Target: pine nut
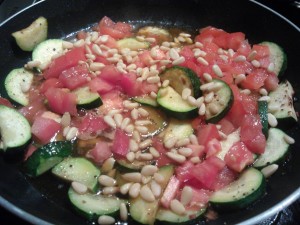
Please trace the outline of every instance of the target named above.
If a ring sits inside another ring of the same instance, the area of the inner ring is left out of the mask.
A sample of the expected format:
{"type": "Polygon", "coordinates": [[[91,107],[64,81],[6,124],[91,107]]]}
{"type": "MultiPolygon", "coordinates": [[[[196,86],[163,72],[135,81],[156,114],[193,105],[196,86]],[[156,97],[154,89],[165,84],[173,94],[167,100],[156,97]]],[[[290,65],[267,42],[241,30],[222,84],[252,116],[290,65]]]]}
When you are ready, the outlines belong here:
{"type": "Polygon", "coordinates": [[[186,211],[185,212],[185,208],[183,204],[176,199],[173,199],[170,203],[170,209],[175,213],[179,215],[184,215],[186,211]]]}
{"type": "Polygon", "coordinates": [[[139,196],[141,188],[141,184],[139,183],[135,183],[130,187],[129,192],[129,196],[133,198],[135,198],[139,196]]]}
{"type": "Polygon", "coordinates": [[[285,142],[288,144],[294,144],[295,142],[294,138],[291,137],[286,134],[285,134],[283,138],[284,138],[285,142]]]}
{"type": "Polygon", "coordinates": [[[123,193],[121,194],[126,195],[130,189],[130,187],[134,184],[132,183],[127,183],[123,184],[120,188],[120,193],[123,193]]]}
{"type": "Polygon", "coordinates": [[[130,182],[134,182],[138,183],[141,182],[142,177],[141,173],[137,172],[134,172],[130,173],[126,173],[122,175],[123,179],[124,179],[130,182]]]}
{"type": "Polygon", "coordinates": [[[116,124],[113,118],[112,117],[112,116],[107,115],[105,116],[104,117],[104,122],[105,122],[111,127],[115,129],[116,128],[116,124]]]}
{"type": "Polygon", "coordinates": [[[197,62],[198,62],[203,65],[206,66],[210,65],[209,64],[203,57],[199,57],[197,58],[197,62]]]}
{"type": "Polygon", "coordinates": [[[276,164],[272,164],[270,165],[269,165],[263,168],[261,171],[263,173],[264,177],[268,178],[269,177],[276,172],[279,166],[276,164]]]}
{"type": "Polygon", "coordinates": [[[187,137],[188,138],[183,138],[178,140],[176,143],[176,147],[180,147],[185,146],[190,143],[190,139],[187,137]]]}
{"type": "Polygon", "coordinates": [[[73,181],[71,184],[72,187],[75,192],[79,194],[85,194],[88,190],[87,186],[79,182],[73,181]]]}
{"type": "Polygon", "coordinates": [[[160,153],[153,147],[151,147],[150,146],[149,151],[153,156],[155,158],[159,158],[160,157],[160,153]]]}
{"type": "Polygon", "coordinates": [[[188,205],[191,201],[193,197],[193,189],[190,187],[189,186],[185,186],[182,191],[180,201],[183,205],[188,205]]]}
{"type": "Polygon", "coordinates": [[[198,140],[196,136],[197,135],[191,134],[189,137],[189,139],[191,143],[191,144],[198,145],[199,143],[198,144],[198,140]]]}
{"type": "Polygon", "coordinates": [[[102,189],[102,193],[105,195],[111,195],[115,194],[119,191],[119,187],[105,187],[102,189]]]}
{"type": "Polygon", "coordinates": [[[116,184],[116,180],[106,175],[100,175],[98,179],[99,183],[104,186],[109,187],[115,186],[116,184]]]}
{"type": "Polygon", "coordinates": [[[154,180],[152,180],[150,184],[151,192],[152,190],[153,195],[157,198],[161,195],[162,189],[160,185],[154,180]]]}
{"type": "Polygon", "coordinates": [[[151,165],[146,165],[142,168],[141,173],[143,176],[151,176],[158,171],[158,170],[157,166],[151,165]]]}
{"type": "Polygon", "coordinates": [[[155,173],[153,176],[154,180],[158,183],[160,184],[164,182],[165,180],[164,176],[158,173],[155,173]]]}
{"type": "Polygon", "coordinates": [[[164,141],[164,145],[165,147],[170,149],[171,148],[175,146],[177,141],[178,141],[178,138],[174,136],[172,137],[171,137],[164,141]]]}
{"type": "Polygon", "coordinates": [[[215,63],[212,67],[213,72],[219,77],[223,77],[224,76],[222,71],[218,65],[216,64],[215,63]]]}
{"type": "Polygon", "coordinates": [[[276,118],[273,114],[269,113],[267,114],[268,118],[268,122],[271,127],[276,127],[278,124],[278,122],[276,118]]]}
{"type": "Polygon", "coordinates": [[[191,156],[192,152],[193,153],[192,149],[188,148],[179,148],[178,151],[179,154],[184,156],[187,157],[191,156]]]}
{"type": "Polygon", "coordinates": [[[180,155],[176,153],[171,152],[167,152],[166,154],[168,157],[176,162],[180,163],[184,163],[186,161],[186,157],[182,155],[180,155]]]}
{"type": "Polygon", "coordinates": [[[185,58],[182,56],[180,56],[180,57],[173,61],[172,64],[173,65],[178,65],[184,62],[185,62],[185,58]]]}
{"type": "Polygon", "coordinates": [[[120,219],[123,221],[127,221],[128,217],[128,211],[125,203],[123,201],[120,205],[120,219]]]}
{"type": "Polygon", "coordinates": [[[150,188],[149,189],[148,185],[144,185],[141,189],[140,191],[140,195],[144,200],[148,202],[152,202],[155,201],[155,197],[152,192],[150,188]]]}
{"type": "Polygon", "coordinates": [[[105,215],[103,215],[99,217],[97,222],[98,222],[99,225],[106,225],[113,224],[115,223],[115,219],[113,217],[105,215]]]}

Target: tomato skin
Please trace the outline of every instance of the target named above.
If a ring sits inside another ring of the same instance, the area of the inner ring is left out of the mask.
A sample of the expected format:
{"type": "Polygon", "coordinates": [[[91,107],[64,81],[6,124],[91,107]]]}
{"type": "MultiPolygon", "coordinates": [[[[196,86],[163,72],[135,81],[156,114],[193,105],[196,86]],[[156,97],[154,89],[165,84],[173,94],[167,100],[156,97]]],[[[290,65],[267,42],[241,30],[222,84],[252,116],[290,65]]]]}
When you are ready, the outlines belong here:
{"type": "Polygon", "coordinates": [[[109,18],[105,16],[106,17],[103,17],[99,23],[98,28],[101,35],[105,35],[103,34],[109,35],[114,38],[119,39],[120,39],[131,36],[132,35],[131,32],[132,28],[131,25],[124,23],[118,22],[116,23],[114,22],[109,18]]]}
{"type": "Polygon", "coordinates": [[[113,139],[112,151],[115,157],[118,158],[122,159],[126,158],[126,156],[129,150],[129,141],[130,139],[123,130],[119,129],[116,129],[114,140],[113,139]]]}
{"type": "Polygon", "coordinates": [[[45,79],[52,78],[58,78],[62,71],[63,71],[72,67],[76,66],[80,60],[85,61],[86,57],[85,56],[85,52],[84,47],[77,47],[79,48],[74,48],[63,55],[55,59],[54,60],[50,65],[48,69],[46,69],[43,73],[43,75],[45,79]]]}
{"type": "Polygon", "coordinates": [[[65,90],[60,88],[49,88],[45,93],[46,99],[47,97],[49,107],[51,108],[53,112],[60,114],[65,114],[63,113],[68,112],[72,115],[77,115],[76,100],[76,95],[65,90]]]}
{"type": "Polygon", "coordinates": [[[220,139],[220,136],[217,128],[215,124],[208,124],[200,127],[197,132],[197,136],[199,145],[202,145],[207,146],[208,142],[213,139],[220,139]]]}
{"type": "Polygon", "coordinates": [[[245,144],[242,142],[237,142],[231,147],[225,156],[224,160],[227,166],[231,169],[237,172],[241,172],[247,166],[253,163],[254,162],[253,153],[249,151],[245,144]]]}
{"type": "Polygon", "coordinates": [[[86,157],[91,158],[94,162],[98,164],[102,164],[105,160],[112,156],[112,152],[110,147],[108,143],[104,141],[101,141],[97,142],[94,148],[90,150],[86,153],[86,157]]]}
{"type": "Polygon", "coordinates": [[[55,78],[50,78],[46,80],[45,80],[40,87],[40,92],[44,94],[48,89],[52,87],[57,88],[62,88],[63,86],[62,82],[59,79],[55,78]]]}
{"type": "Polygon", "coordinates": [[[64,87],[69,89],[72,90],[82,86],[88,82],[89,74],[89,72],[86,66],[84,65],[77,65],[77,66],[69,68],[69,69],[62,71],[62,72],[59,77],[60,82],[64,85],[64,87]]]}
{"type": "Polygon", "coordinates": [[[13,106],[9,100],[5,98],[1,97],[0,98],[0,105],[3,105],[8,107],[13,108],[13,106]]]}
{"type": "Polygon", "coordinates": [[[61,127],[60,123],[59,123],[52,119],[41,117],[43,116],[38,116],[40,117],[36,117],[32,125],[31,130],[33,135],[37,138],[40,143],[45,144],[49,142],[52,137],[53,137],[60,131],[61,127]]]}
{"type": "Polygon", "coordinates": [[[262,132],[262,126],[260,121],[260,117],[257,115],[250,115],[248,114],[243,117],[243,121],[241,124],[241,140],[251,152],[259,154],[262,154],[265,150],[266,143],[266,139],[263,133],[262,132]]]}
{"type": "Polygon", "coordinates": [[[172,176],[169,181],[167,186],[161,198],[160,202],[163,207],[168,208],[170,207],[170,201],[174,199],[176,195],[179,190],[180,185],[180,181],[174,176],[172,176]]]}
{"type": "Polygon", "coordinates": [[[206,188],[211,190],[212,188],[213,190],[213,185],[216,181],[218,177],[219,174],[225,166],[225,162],[217,157],[215,156],[211,156],[201,163],[194,166],[191,171],[192,175],[206,188]]]}

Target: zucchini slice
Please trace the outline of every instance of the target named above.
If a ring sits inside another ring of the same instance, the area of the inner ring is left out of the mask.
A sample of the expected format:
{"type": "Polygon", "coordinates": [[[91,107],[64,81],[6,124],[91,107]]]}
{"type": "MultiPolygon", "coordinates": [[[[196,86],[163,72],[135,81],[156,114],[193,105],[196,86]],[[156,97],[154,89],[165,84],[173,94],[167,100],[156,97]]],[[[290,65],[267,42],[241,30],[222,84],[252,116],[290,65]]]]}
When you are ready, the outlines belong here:
{"type": "Polygon", "coordinates": [[[139,35],[147,37],[154,37],[158,43],[161,43],[165,41],[172,41],[172,36],[168,30],[159,27],[153,26],[145,26],[147,27],[143,27],[138,30],[137,35],[139,35]]]}
{"type": "Polygon", "coordinates": [[[282,76],[285,71],[287,67],[287,56],[282,47],[277,44],[273,42],[266,41],[259,44],[262,44],[260,45],[268,46],[270,51],[270,62],[274,63],[274,73],[278,76],[282,76]]]}
{"type": "Polygon", "coordinates": [[[132,100],[141,104],[147,106],[157,107],[158,105],[156,99],[151,98],[149,95],[143,95],[141,96],[133,97],[132,100]]]}
{"type": "Polygon", "coordinates": [[[28,92],[32,83],[34,75],[31,71],[26,70],[23,68],[16,68],[18,69],[13,69],[6,77],[4,83],[6,91],[9,97],[14,101],[24,106],[28,105],[29,101],[28,96],[28,92]]]}
{"type": "Polygon", "coordinates": [[[63,45],[62,47],[63,40],[59,39],[49,39],[42,42],[36,46],[32,53],[32,60],[41,62],[40,66],[38,68],[43,70],[44,69],[49,65],[52,59],[52,56],[59,54],[63,52],[63,45]]]}
{"type": "MultiPolygon", "coordinates": [[[[153,224],[155,220],[156,214],[158,210],[159,206],[159,198],[157,199],[153,202],[148,202],[144,200],[139,196],[137,198],[131,199],[130,200],[130,209],[129,207],[130,214],[133,219],[139,223],[144,224],[153,224]]],[[[156,172],[160,174],[165,178],[163,183],[160,184],[162,188],[162,192],[160,193],[163,193],[163,191],[167,185],[169,180],[173,174],[174,172],[174,167],[170,165],[168,165],[160,168],[158,172],[156,172]]]]}
{"type": "Polygon", "coordinates": [[[54,142],[51,142],[39,148],[29,157],[25,163],[25,169],[27,174],[33,177],[39,176],[40,175],[46,172],[62,161],[64,158],[70,156],[72,152],[73,148],[73,144],[69,141],[58,141],[54,142]]]}
{"type": "Polygon", "coordinates": [[[31,129],[30,125],[25,117],[20,113],[16,110],[3,105],[0,105],[0,139],[1,137],[0,145],[0,149],[2,149],[5,151],[23,146],[28,143],[31,138],[31,129]]]}
{"type": "Polygon", "coordinates": [[[277,164],[281,161],[283,161],[287,153],[289,148],[289,144],[284,140],[284,136],[286,135],[283,131],[277,128],[270,128],[269,131],[268,138],[266,144],[265,152],[258,157],[254,164],[254,167],[259,168],[265,167],[265,166],[276,163],[277,164]]]}
{"type": "Polygon", "coordinates": [[[43,41],[46,40],[48,33],[48,24],[47,19],[43,17],[39,17],[29,26],[21,30],[12,33],[12,35],[15,39],[17,44],[22,50],[27,51],[32,51],[35,47],[36,46],[43,41]]]}
{"type": "Polygon", "coordinates": [[[164,88],[160,88],[157,95],[157,102],[164,112],[171,117],[173,117],[179,119],[189,119],[194,118],[198,116],[198,108],[195,106],[190,105],[186,100],[182,99],[181,95],[170,86],[164,88]],[[163,92],[167,92],[163,94],[162,95],[163,92]]]}
{"type": "Polygon", "coordinates": [[[160,208],[157,213],[156,217],[156,221],[158,221],[160,225],[161,224],[171,225],[174,224],[179,225],[187,224],[191,224],[199,222],[199,219],[203,216],[206,211],[206,209],[204,208],[200,210],[186,210],[186,214],[182,216],[179,215],[175,213],[168,209],[162,208],[160,208]]]}
{"type": "Polygon", "coordinates": [[[74,191],[73,188],[69,188],[68,195],[70,201],[75,210],[90,221],[97,221],[98,217],[102,215],[109,215],[113,216],[116,215],[120,208],[120,204],[123,202],[121,199],[111,196],[105,196],[98,194],[84,193],[86,194],[79,194],[74,191]]]}
{"type": "Polygon", "coordinates": [[[243,172],[238,179],[230,184],[224,188],[217,191],[212,194],[210,198],[210,202],[212,206],[221,210],[234,210],[244,208],[248,206],[261,197],[265,192],[265,179],[263,175],[260,171],[256,169],[251,167],[243,172]]]}
{"type": "Polygon", "coordinates": [[[268,102],[266,101],[258,101],[258,111],[260,118],[260,119],[262,126],[262,131],[266,138],[268,135],[268,130],[269,126],[268,121],[268,102]]]}
{"type": "Polygon", "coordinates": [[[271,112],[277,119],[279,124],[282,125],[286,125],[293,124],[298,120],[293,104],[293,98],[294,92],[293,88],[289,82],[290,81],[286,81],[284,82],[279,84],[279,85],[276,90],[273,91],[269,93],[270,100],[268,105],[269,109],[279,108],[280,109],[273,111],[275,112],[271,112]]]}
{"type": "Polygon", "coordinates": [[[92,163],[88,160],[84,158],[79,157],[73,158],[74,157],[69,157],[67,158],[66,158],[62,161],[52,168],[52,173],[58,177],[68,181],[76,181],[83,184],[93,191],[96,189],[98,182],[98,178],[100,174],[100,170],[92,163]]]}
{"type": "Polygon", "coordinates": [[[135,38],[125,38],[117,41],[117,45],[118,49],[122,49],[127,48],[133,51],[137,51],[143,49],[148,49],[150,47],[150,43],[145,41],[140,41],[135,38]]]}
{"type": "MultiPolygon", "coordinates": [[[[220,85],[221,86],[218,90],[214,92],[214,96],[212,101],[208,103],[206,103],[206,110],[205,114],[206,120],[209,123],[216,123],[224,117],[230,109],[233,103],[233,99],[234,99],[233,93],[230,87],[223,81],[218,79],[214,79],[210,82],[212,82],[216,85],[220,85]]],[[[203,93],[204,97],[211,92],[205,92],[207,93],[203,93]]]]}
{"type": "Polygon", "coordinates": [[[77,106],[78,108],[89,109],[97,108],[103,104],[101,98],[99,94],[95,92],[91,92],[89,88],[89,87],[85,86],[87,87],[82,87],[78,88],[72,92],[76,95],[77,99],[77,106]]]}
{"type": "Polygon", "coordinates": [[[200,87],[200,82],[199,78],[194,72],[194,71],[188,68],[183,67],[179,66],[174,66],[169,68],[164,71],[159,75],[162,83],[166,80],[169,80],[169,86],[170,86],[177,92],[181,95],[183,90],[186,88],[188,88],[192,91],[191,95],[197,99],[201,94],[199,87],[200,87]]]}

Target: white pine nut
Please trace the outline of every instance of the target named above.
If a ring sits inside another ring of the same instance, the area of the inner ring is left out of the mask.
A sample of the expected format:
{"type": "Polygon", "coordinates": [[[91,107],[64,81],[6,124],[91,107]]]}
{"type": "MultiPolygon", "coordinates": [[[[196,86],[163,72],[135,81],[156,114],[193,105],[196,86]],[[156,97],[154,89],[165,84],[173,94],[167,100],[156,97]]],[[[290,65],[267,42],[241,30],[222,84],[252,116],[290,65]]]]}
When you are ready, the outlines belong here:
{"type": "Polygon", "coordinates": [[[269,113],[267,114],[268,118],[268,122],[271,127],[276,127],[278,124],[278,122],[276,118],[273,114],[269,113]]]}
{"type": "Polygon", "coordinates": [[[178,141],[178,138],[174,136],[173,137],[169,137],[168,139],[164,141],[164,145],[165,147],[170,149],[171,148],[175,146],[177,141],[178,141]]]}
{"type": "Polygon", "coordinates": [[[72,187],[75,192],[79,194],[85,194],[88,190],[87,186],[79,182],[73,181],[71,184],[72,187]]]}
{"type": "Polygon", "coordinates": [[[118,191],[119,193],[119,187],[105,187],[102,189],[102,193],[105,195],[112,195],[117,193],[118,191]]]}
{"type": "Polygon", "coordinates": [[[139,183],[135,183],[132,185],[131,186],[129,190],[129,196],[133,198],[135,198],[139,196],[141,188],[141,184],[139,183]]]}
{"type": "Polygon", "coordinates": [[[123,201],[120,205],[120,219],[123,221],[127,221],[128,217],[128,211],[125,203],[123,201]]]}
{"type": "Polygon", "coordinates": [[[192,149],[188,148],[179,148],[178,151],[179,154],[185,156],[185,157],[189,157],[193,152],[192,149]]]}
{"type": "Polygon", "coordinates": [[[263,173],[264,177],[268,178],[269,177],[276,172],[279,166],[276,164],[272,164],[270,165],[269,165],[263,168],[261,171],[263,173]]]}
{"type": "Polygon", "coordinates": [[[164,182],[165,180],[164,176],[158,173],[155,173],[153,176],[154,180],[158,183],[160,184],[164,182]]]}
{"type": "Polygon", "coordinates": [[[178,65],[184,62],[185,62],[185,58],[182,56],[178,57],[180,58],[175,59],[172,63],[172,65],[178,65]]]}
{"type": "Polygon", "coordinates": [[[113,116],[107,115],[105,117],[104,115],[104,120],[110,127],[115,128],[116,128],[116,124],[113,118],[111,117],[113,116]]]}
{"type": "Polygon", "coordinates": [[[130,173],[126,173],[122,175],[123,179],[124,179],[130,182],[134,182],[138,183],[141,182],[142,177],[141,173],[137,172],[134,172],[130,173]]]}
{"type": "Polygon", "coordinates": [[[176,153],[171,152],[167,152],[166,154],[168,157],[176,162],[180,163],[184,163],[186,161],[186,157],[182,155],[180,155],[176,153]]]}
{"type": "Polygon", "coordinates": [[[180,201],[183,205],[188,205],[191,201],[193,197],[193,189],[190,187],[189,186],[185,186],[182,191],[180,201]]]}
{"type": "Polygon", "coordinates": [[[173,199],[170,203],[170,209],[175,213],[179,215],[184,215],[186,211],[185,212],[185,208],[183,204],[176,199],[173,199]]]}
{"type": "Polygon", "coordinates": [[[219,66],[216,64],[215,63],[212,67],[213,72],[219,77],[223,77],[223,73],[219,66]]]}
{"type": "Polygon", "coordinates": [[[151,147],[150,146],[149,151],[153,156],[155,158],[159,158],[160,157],[160,153],[153,147],[151,147]]]}
{"type": "Polygon", "coordinates": [[[115,186],[116,184],[116,180],[106,175],[100,175],[98,179],[99,183],[104,186],[109,187],[115,186]]]}
{"type": "Polygon", "coordinates": [[[151,176],[158,171],[158,167],[153,165],[146,165],[142,168],[141,173],[143,176],[151,176]]]}
{"type": "Polygon", "coordinates": [[[294,138],[290,137],[289,135],[285,134],[283,138],[284,138],[285,142],[288,144],[294,144],[295,142],[294,138]]]}
{"type": "Polygon", "coordinates": [[[130,187],[134,184],[132,183],[127,183],[123,184],[120,188],[120,193],[123,193],[121,194],[126,195],[130,189],[130,187]]]}
{"type": "Polygon", "coordinates": [[[161,195],[162,189],[160,185],[154,180],[152,180],[150,184],[151,192],[152,190],[153,195],[157,198],[161,195]]]}
{"type": "Polygon", "coordinates": [[[105,215],[103,215],[99,217],[97,222],[98,222],[99,225],[106,225],[113,224],[115,223],[115,219],[113,217],[105,215]]]}
{"type": "Polygon", "coordinates": [[[155,201],[155,197],[152,192],[150,188],[149,189],[148,185],[144,185],[141,189],[140,191],[140,195],[144,200],[148,202],[152,202],[155,201]]]}

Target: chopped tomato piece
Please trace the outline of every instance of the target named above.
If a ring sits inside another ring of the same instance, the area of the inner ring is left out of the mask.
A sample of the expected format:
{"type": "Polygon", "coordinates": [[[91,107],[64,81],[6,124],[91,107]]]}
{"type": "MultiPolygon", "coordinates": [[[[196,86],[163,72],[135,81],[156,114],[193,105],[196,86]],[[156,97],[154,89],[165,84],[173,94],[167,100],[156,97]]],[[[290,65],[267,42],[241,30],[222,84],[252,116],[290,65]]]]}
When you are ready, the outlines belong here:
{"type": "Polygon", "coordinates": [[[33,123],[31,130],[33,135],[38,139],[40,143],[45,144],[49,142],[51,138],[52,138],[60,131],[61,127],[60,123],[59,123],[52,119],[41,117],[43,116],[38,116],[40,117],[36,117],[33,123]]]}
{"type": "Polygon", "coordinates": [[[76,101],[76,95],[67,91],[63,89],[57,88],[49,88],[45,93],[46,99],[47,97],[49,107],[56,113],[63,114],[66,112],[68,112],[72,115],[76,115],[77,114],[76,101]]]}
{"type": "Polygon", "coordinates": [[[213,156],[211,156],[201,163],[194,166],[191,171],[192,174],[204,187],[208,189],[212,189],[213,185],[216,181],[219,175],[219,174],[225,166],[225,162],[217,157],[213,156]]]}
{"type": "Polygon", "coordinates": [[[248,149],[243,142],[237,142],[231,147],[225,156],[224,160],[225,160],[227,166],[231,169],[235,171],[240,172],[247,166],[253,163],[254,160],[253,153],[248,150],[248,149]]]}
{"type": "Polygon", "coordinates": [[[69,89],[72,90],[82,86],[88,82],[89,74],[89,72],[86,66],[84,65],[77,65],[77,66],[69,68],[70,69],[65,70],[60,74],[59,79],[64,86],[64,87],[69,89]]]}
{"type": "Polygon", "coordinates": [[[167,186],[162,196],[160,201],[162,206],[166,208],[169,208],[171,200],[173,200],[177,193],[179,189],[180,185],[180,181],[174,176],[172,176],[169,181],[167,186]]]}
{"type": "Polygon", "coordinates": [[[108,142],[102,141],[100,141],[96,143],[95,147],[87,152],[86,156],[89,158],[90,158],[96,163],[102,164],[105,160],[112,156],[112,152],[108,142]]]}
{"type": "Polygon", "coordinates": [[[129,139],[130,139],[124,131],[120,129],[117,129],[115,133],[115,136],[113,141],[112,150],[113,154],[118,158],[125,158],[129,150],[129,139]]]}
{"type": "Polygon", "coordinates": [[[132,35],[131,32],[132,28],[130,24],[118,22],[116,23],[114,22],[109,18],[105,16],[106,17],[103,17],[99,23],[99,31],[101,35],[105,34],[109,35],[114,38],[119,39],[131,36],[132,35]]]}
{"type": "Polygon", "coordinates": [[[52,77],[57,78],[61,73],[63,71],[70,68],[75,66],[79,64],[77,63],[82,60],[83,61],[85,61],[86,57],[85,56],[85,52],[84,47],[77,47],[79,48],[74,48],[63,55],[55,59],[54,60],[50,65],[48,69],[44,71],[43,75],[45,79],[51,78],[52,77]]]}

